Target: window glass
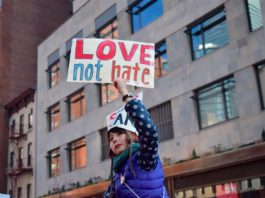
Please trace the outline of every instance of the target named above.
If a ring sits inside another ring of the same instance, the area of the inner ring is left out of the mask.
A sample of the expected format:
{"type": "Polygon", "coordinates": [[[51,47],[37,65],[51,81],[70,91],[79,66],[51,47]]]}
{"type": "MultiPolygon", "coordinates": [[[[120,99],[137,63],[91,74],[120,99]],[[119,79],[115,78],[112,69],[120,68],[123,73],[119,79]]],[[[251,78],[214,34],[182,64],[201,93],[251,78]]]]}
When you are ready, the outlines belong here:
{"type": "Polygon", "coordinates": [[[28,115],[28,129],[32,128],[33,124],[33,109],[31,109],[29,114],[28,115]]]}
{"type": "Polygon", "coordinates": [[[27,165],[29,168],[32,164],[32,143],[29,143],[28,146],[28,155],[27,160],[28,158],[27,165]]]}
{"type": "Polygon", "coordinates": [[[153,120],[157,127],[159,132],[158,135],[159,135],[158,138],[160,142],[163,141],[171,139],[175,138],[174,137],[173,126],[172,117],[171,104],[170,102],[166,102],[150,109],[149,112],[153,120]]]}
{"type": "Polygon", "coordinates": [[[113,84],[102,84],[100,85],[101,93],[101,105],[107,104],[108,103],[112,101],[117,99],[119,96],[119,94],[117,90],[113,84]]]}
{"type": "Polygon", "coordinates": [[[55,129],[60,127],[60,109],[59,104],[57,104],[51,107],[50,108],[48,111],[49,115],[49,130],[51,131],[55,129]]]}
{"type": "Polygon", "coordinates": [[[10,167],[13,168],[14,166],[14,162],[15,158],[13,157],[15,157],[15,153],[12,151],[10,154],[10,167]]]}
{"type": "Polygon", "coordinates": [[[156,45],[155,52],[155,79],[159,77],[163,76],[167,74],[169,70],[168,64],[167,51],[167,47],[165,41],[162,42],[156,45]]]}
{"type": "Polygon", "coordinates": [[[118,24],[117,19],[114,19],[114,20],[110,22],[105,26],[101,29],[97,31],[97,36],[98,38],[113,39],[118,39],[118,24]]]}
{"type": "Polygon", "coordinates": [[[50,177],[59,176],[60,174],[60,153],[59,149],[55,149],[55,150],[49,152],[48,156],[49,158],[49,175],[50,177]]]}
{"type": "Polygon", "coordinates": [[[20,187],[18,187],[17,191],[18,189],[17,194],[18,192],[17,197],[18,198],[22,198],[22,188],[20,187]]]}
{"type": "Polygon", "coordinates": [[[264,110],[265,108],[265,64],[261,64],[256,67],[258,81],[259,93],[260,97],[261,109],[264,110]]]}
{"type": "Polygon", "coordinates": [[[250,31],[253,31],[263,26],[262,10],[261,9],[260,0],[247,0],[247,8],[249,21],[249,25],[250,31]]]}
{"type": "Polygon", "coordinates": [[[110,149],[109,145],[107,132],[107,128],[102,129],[100,130],[101,140],[101,147],[102,155],[101,159],[102,161],[108,159],[109,159],[109,149],[110,149]]]}
{"type": "Polygon", "coordinates": [[[86,104],[85,103],[85,95],[83,90],[76,93],[68,98],[69,102],[70,114],[70,121],[74,120],[84,115],[85,113],[86,104]]]}
{"type": "Polygon", "coordinates": [[[228,43],[229,39],[228,34],[228,29],[226,20],[225,11],[224,10],[220,10],[219,12],[213,15],[212,15],[203,21],[190,28],[188,32],[190,32],[192,47],[192,55],[193,59],[196,59],[202,56],[206,55],[223,46],[228,43]]]}
{"type": "Polygon", "coordinates": [[[21,133],[25,132],[24,131],[24,115],[21,115],[20,118],[19,131],[21,133]]]}
{"type": "Polygon", "coordinates": [[[48,71],[50,80],[50,88],[51,88],[58,84],[60,79],[60,67],[59,60],[51,66],[50,67],[48,71]]]}
{"type": "Polygon", "coordinates": [[[199,113],[200,123],[200,127],[202,128],[213,125],[217,123],[232,119],[238,116],[237,99],[236,91],[235,86],[235,82],[233,77],[221,81],[213,84],[207,87],[197,91],[197,102],[199,113]]]}
{"type": "Polygon", "coordinates": [[[141,29],[149,24],[158,18],[163,15],[163,5],[162,0],[141,0],[140,2],[130,8],[131,19],[132,25],[132,33],[137,32],[141,29]]]}
{"type": "Polygon", "coordinates": [[[71,156],[71,170],[77,169],[82,167],[86,166],[86,142],[85,138],[83,138],[81,139],[71,143],[70,146],[71,156]]]}
{"type": "Polygon", "coordinates": [[[27,184],[27,198],[31,198],[31,184],[27,184]]]}

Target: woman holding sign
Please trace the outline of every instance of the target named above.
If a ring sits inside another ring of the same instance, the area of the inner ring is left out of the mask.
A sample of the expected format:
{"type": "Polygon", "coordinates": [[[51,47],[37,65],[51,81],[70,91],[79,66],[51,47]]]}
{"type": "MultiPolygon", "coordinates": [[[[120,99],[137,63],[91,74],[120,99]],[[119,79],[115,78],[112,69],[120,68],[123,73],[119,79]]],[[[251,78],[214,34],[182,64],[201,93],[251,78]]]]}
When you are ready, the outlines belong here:
{"type": "Polygon", "coordinates": [[[129,131],[124,122],[119,122],[116,120],[110,129],[108,125],[108,137],[110,148],[110,156],[112,159],[112,176],[112,180],[111,184],[103,197],[108,198],[114,197],[117,198],[134,198],[132,197],[141,198],[169,198],[164,183],[164,177],[162,165],[158,155],[158,134],[157,129],[143,103],[137,99],[133,99],[128,92],[125,80],[120,80],[115,82],[115,86],[123,97],[123,101],[126,103],[125,108],[129,119],[126,119],[129,124],[131,119],[134,124],[133,128],[129,131]]]}

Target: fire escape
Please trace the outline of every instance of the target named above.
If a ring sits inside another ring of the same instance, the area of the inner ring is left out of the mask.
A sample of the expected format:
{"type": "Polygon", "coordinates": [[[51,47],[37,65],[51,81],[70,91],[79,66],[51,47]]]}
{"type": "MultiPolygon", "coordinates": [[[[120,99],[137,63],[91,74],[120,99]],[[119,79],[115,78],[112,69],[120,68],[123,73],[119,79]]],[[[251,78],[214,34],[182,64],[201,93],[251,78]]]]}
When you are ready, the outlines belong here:
{"type": "Polygon", "coordinates": [[[15,198],[19,197],[17,182],[19,177],[24,174],[32,174],[33,172],[32,164],[31,163],[31,159],[28,159],[28,163],[26,164],[23,158],[21,149],[20,144],[22,141],[27,139],[27,135],[23,130],[23,126],[21,123],[18,128],[14,123],[10,126],[9,141],[11,142],[11,146],[13,150],[13,155],[10,160],[11,160],[10,165],[7,170],[7,174],[11,179],[11,181],[12,197],[15,198]]]}

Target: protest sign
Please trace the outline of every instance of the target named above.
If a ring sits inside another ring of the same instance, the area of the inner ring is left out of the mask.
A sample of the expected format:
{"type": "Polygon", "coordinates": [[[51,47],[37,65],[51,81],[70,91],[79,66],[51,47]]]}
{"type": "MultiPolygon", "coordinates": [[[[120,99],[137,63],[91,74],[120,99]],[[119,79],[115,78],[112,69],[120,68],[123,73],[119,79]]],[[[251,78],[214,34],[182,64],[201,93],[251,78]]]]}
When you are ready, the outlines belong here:
{"type": "MultiPolygon", "coordinates": [[[[118,127],[134,132],[138,133],[128,115],[124,108],[125,108],[124,106],[122,107],[108,115],[106,118],[107,122],[107,127],[108,131],[113,128],[118,127]]],[[[141,92],[136,95],[136,96],[133,97],[139,100],[142,100],[143,96],[143,92],[141,92]]]]}
{"type": "Polygon", "coordinates": [[[72,82],[104,83],[111,83],[116,79],[121,78],[127,80],[127,84],[135,86],[150,88],[154,88],[154,44],[120,40],[113,40],[89,38],[90,39],[73,39],[70,58],[67,82],[72,82]]]}

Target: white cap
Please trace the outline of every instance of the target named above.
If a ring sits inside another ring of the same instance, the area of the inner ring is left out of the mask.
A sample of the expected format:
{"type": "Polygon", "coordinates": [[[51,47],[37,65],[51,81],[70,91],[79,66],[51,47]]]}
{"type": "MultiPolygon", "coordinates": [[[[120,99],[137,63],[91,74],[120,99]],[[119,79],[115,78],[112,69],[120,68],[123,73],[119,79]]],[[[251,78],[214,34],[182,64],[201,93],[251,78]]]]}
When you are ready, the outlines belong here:
{"type": "MultiPolygon", "coordinates": [[[[129,116],[125,110],[125,108],[124,106],[119,109],[113,112],[106,117],[107,123],[107,130],[109,131],[114,128],[116,127],[120,128],[125,129],[138,135],[138,133],[131,120],[129,116]]],[[[144,93],[140,92],[133,98],[136,98],[140,100],[142,100],[143,94],[144,93]]]]}
{"type": "Polygon", "coordinates": [[[136,129],[133,124],[123,106],[122,108],[121,108],[107,116],[107,125],[108,131],[116,127],[120,128],[125,129],[131,132],[136,133],[137,136],[138,134],[138,133],[136,129]]]}

